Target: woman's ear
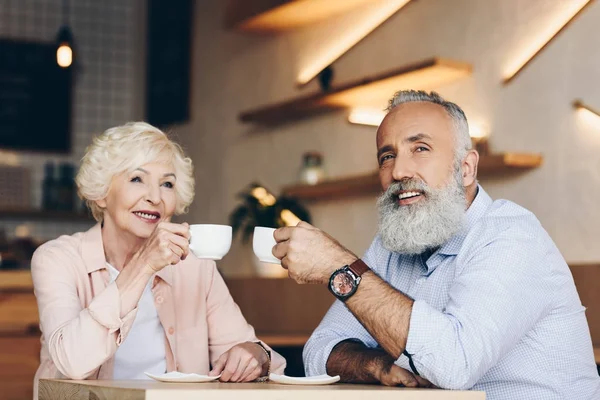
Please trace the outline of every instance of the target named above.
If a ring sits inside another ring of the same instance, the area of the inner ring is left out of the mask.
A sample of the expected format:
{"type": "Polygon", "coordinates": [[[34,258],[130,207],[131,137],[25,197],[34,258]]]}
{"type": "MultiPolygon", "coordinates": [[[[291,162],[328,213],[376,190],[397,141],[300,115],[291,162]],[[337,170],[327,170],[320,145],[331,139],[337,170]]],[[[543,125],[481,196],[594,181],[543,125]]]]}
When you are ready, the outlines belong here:
{"type": "Polygon", "coordinates": [[[479,158],[479,153],[475,150],[469,150],[467,154],[463,160],[461,166],[462,170],[463,186],[468,187],[472,185],[476,181],[477,177],[477,169],[479,158]]]}
{"type": "Polygon", "coordinates": [[[96,200],[94,201],[99,208],[105,209],[107,204],[106,199],[107,198],[102,198],[104,199],[96,200]]]}

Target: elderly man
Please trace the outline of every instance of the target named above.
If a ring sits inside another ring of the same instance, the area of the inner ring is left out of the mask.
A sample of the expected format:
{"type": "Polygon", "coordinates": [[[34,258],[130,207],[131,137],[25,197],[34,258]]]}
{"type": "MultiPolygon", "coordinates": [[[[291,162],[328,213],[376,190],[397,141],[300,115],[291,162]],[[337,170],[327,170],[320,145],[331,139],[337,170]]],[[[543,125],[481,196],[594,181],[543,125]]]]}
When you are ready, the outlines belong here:
{"type": "Polygon", "coordinates": [[[378,199],[379,231],[363,258],[359,258],[327,234],[303,222],[296,227],[279,228],[275,233],[276,245],[272,251],[296,282],[326,284],[337,299],[305,346],[304,359],[307,375],[339,374],[344,382],[379,382],[386,385],[427,386],[431,384],[446,389],[470,389],[486,391],[488,399],[600,399],[600,379],[596,370],[588,325],[569,268],[549,236],[532,213],[507,200],[493,201],[476,181],[479,154],[472,149],[465,115],[459,107],[436,94],[419,91],[401,91],[391,100],[387,115],[377,130],[377,153],[380,179],[384,192],[378,199]]]}

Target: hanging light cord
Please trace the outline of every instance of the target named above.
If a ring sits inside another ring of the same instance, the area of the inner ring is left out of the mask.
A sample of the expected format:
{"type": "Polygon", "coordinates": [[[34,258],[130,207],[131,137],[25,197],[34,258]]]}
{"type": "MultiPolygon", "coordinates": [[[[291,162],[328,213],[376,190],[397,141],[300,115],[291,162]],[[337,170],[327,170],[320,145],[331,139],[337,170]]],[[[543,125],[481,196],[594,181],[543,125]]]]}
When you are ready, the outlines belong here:
{"type": "Polygon", "coordinates": [[[69,4],[68,0],[62,0],[62,12],[63,26],[69,24],[69,4]]]}

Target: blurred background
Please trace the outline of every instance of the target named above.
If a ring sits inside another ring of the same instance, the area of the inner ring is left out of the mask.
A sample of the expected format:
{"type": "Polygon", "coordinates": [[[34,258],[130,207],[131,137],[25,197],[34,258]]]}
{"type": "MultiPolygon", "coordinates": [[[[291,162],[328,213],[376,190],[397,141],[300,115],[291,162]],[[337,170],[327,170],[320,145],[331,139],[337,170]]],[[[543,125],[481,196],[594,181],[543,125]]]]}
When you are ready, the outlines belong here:
{"type": "Polygon", "coordinates": [[[367,249],[377,229],[375,202],[378,192],[375,133],[388,99],[399,89],[434,90],[465,109],[475,144],[482,154],[478,179],[492,197],[512,200],[534,212],[568,261],[587,315],[595,346],[600,347],[600,122],[600,52],[595,50],[600,38],[600,7],[595,0],[168,0],[0,0],[0,376],[1,398],[26,398],[31,396],[33,374],[39,362],[38,316],[28,271],[31,254],[39,244],[58,236],[86,230],[95,224],[74,192],[73,178],[81,158],[94,135],[129,121],[145,120],[174,135],[194,162],[197,191],[188,214],[177,219],[181,222],[231,224],[238,228],[232,250],[218,265],[239,305],[260,336],[289,358],[288,375],[303,375],[300,357],[302,346],[333,300],[325,287],[299,286],[286,279],[282,269],[260,262],[252,255],[251,234],[254,225],[281,226],[306,218],[360,255],[367,249]]]}

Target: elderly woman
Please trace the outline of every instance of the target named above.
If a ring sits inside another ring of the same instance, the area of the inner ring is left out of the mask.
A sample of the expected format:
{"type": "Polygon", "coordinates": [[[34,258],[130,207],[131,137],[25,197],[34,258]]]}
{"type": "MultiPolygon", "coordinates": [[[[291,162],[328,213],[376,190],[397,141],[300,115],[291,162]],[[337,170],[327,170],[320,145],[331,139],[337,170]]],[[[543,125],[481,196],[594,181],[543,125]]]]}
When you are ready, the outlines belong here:
{"type": "Polygon", "coordinates": [[[283,373],[285,360],[258,340],[230,295],[213,261],[199,259],[189,252],[189,225],[170,222],[172,215],[185,213],[194,196],[193,162],[184,156],[182,149],[157,128],[139,121],[110,129],[94,140],[84,156],[76,181],[80,196],[85,200],[98,224],[86,232],[60,237],[41,246],[32,258],[32,275],[38,304],[42,334],[41,364],[35,377],[36,387],[39,378],[102,379],[147,379],[144,373],[162,374],[168,371],[216,375],[221,374],[220,381],[241,382],[260,380],[270,372],[283,373]]]}

